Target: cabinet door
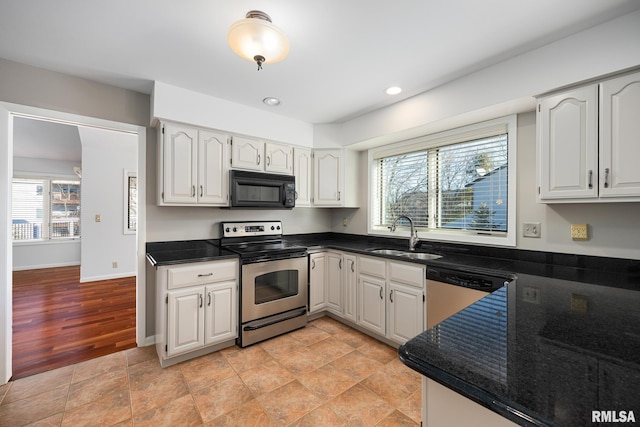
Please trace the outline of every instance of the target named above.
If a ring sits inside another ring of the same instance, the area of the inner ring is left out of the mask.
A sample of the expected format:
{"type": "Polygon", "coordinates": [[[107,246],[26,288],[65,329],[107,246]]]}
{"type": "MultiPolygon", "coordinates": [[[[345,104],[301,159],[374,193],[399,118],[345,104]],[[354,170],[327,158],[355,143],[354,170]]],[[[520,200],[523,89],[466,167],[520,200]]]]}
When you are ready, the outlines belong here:
{"type": "Polygon", "coordinates": [[[540,199],[560,199],[593,198],[597,197],[598,149],[598,94],[596,85],[591,85],[541,99],[538,108],[538,113],[539,187],[540,199]]]}
{"type": "Polygon", "coordinates": [[[384,336],[386,328],[385,317],[385,281],[377,278],[361,275],[359,276],[358,296],[358,324],[372,331],[384,336]]]}
{"type": "Polygon", "coordinates": [[[167,340],[167,356],[171,356],[182,353],[198,349],[204,346],[203,289],[203,287],[199,287],[168,291],[167,340]]]}
{"type": "Polygon", "coordinates": [[[600,197],[621,197],[640,196],[640,144],[638,140],[640,133],[640,72],[631,75],[623,76],[601,83],[599,151],[600,197]]]}
{"type": "Polygon", "coordinates": [[[202,204],[217,205],[221,206],[228,205],[228,195],[227,136],[223,134],[200,130],[198,138],[198,187],[197,192],[198,202],[202,204]]]}
{"type": "Polygon", "coordinates": [[[401,344],[421,333],[424,329],[423,324],[425,315],[424,313],[423,290],[395,283],[389,283],[389,338],[401,344]]]}
{"type": "Polygon", "coordinates": [[[263,164],[264,160],[263,156],[264,148],[264,143],[263,141],[247,138],[234,136],[232,142],[232,151],[231,156],[232,160],[231,164],[232,168],[253,170],[263,170],[263,164]]]}
{"type": "Polygon", "coordinates": [[[270,172],[288,174],[293,174],[293,148],[289,146],[285,145],[270,143],[265,143],[265,171],[270,172]]]}
{"type": "Polygon", "coordinates": [[[310,254],[310,269],[309,310],[312,313],[322,310],[326,308],[326,288],[325,281],[326,277],[325,268],[325,253],[310,254]]]}
{"type": "Polygon", "coordinates": [[[327,289],[326,294],[327,309],[336,314],[342,316],[342,303],[343,297],[342,274],[343,261],[342,254],[331,252],[326,253],[327,270],[326,285],[327,289]]]}
{"type": "Polygon", "coordinates": [[[165,124],[163,128],[163,162],[161,166],[163,170],[163,202],[170,203],[193,204],[197,203],[196,189],[197,181],[197,129],[189,127],[170,124],[165,124]]]}
{"type": "Polygon", "coordinates": [[[237,281],[228,281],[212,285],[206,286],[205,291],[206,296],[205,317],[205,344],[211,344],[235,338],[237,337],[237,290],[237,281]]]}
{"type": "Polygon", "coordinates": [[[325,206],[341,206],[342,180],[342,150],[336,149],[330,150],[314,150],[314,197],[313,201],[314,205],[325,206]]]}
{"type": "Polygon", "coordinates": [[[311,184],[312,180],[311,155],[311,150],[298,148],[294,148],[294,170],[296,190],[296,199],[295,203],[297,207],[302,206],[310,206],[311,202],[311,196],[312,188],[311,184]]]}
{"type": "Polygon", "coordinates": [[[343,259],[343,315],[345,319],[353,321],[355,323],[357,320],[357,282],[356,259],[356,255],[344,254],[343,259]]]}

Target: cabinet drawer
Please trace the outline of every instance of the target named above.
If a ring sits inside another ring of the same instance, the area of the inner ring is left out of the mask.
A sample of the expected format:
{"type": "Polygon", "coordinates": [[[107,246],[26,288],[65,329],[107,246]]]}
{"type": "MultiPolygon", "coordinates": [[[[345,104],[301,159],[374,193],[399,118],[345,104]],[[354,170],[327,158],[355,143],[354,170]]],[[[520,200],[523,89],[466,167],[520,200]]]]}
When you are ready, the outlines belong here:
{"type": "Polygon", "coordinates": [[[413,264],[404,263],[390,262],[389,265],[389,279],[394,282],[398,282],[421,288],[423,288],[425,277],[426,275],[424,267],[413,264]]]}
{"type": "Polygon", "coordinates": [[[235,259],[230,261],[219,261],[215,262],[191,264],[179,267],[175,267],[168,269],[168,289],[173,289],[207,283],[217,282],[225,280],[233,280],[237,279],[238,273],[238,263],[235,259]]]}
{"type": "Polygon", "coordinates": [[[386,260],[379,258],[359,257],[359,273],[380,278],[385,279],[386,275],[386,260]]]}

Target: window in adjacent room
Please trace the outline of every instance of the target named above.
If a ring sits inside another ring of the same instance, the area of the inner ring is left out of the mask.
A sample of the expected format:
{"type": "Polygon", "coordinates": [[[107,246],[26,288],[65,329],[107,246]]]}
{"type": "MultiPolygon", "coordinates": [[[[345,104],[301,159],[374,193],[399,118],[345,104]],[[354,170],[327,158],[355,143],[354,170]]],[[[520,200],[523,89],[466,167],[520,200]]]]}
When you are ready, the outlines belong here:
{"type": "Polygon", "coordinates": [[[12,236],[14,241],[80,238],[80,181],[47,179],[21,179],[13,179],[12,190],[12,236]]]}
{"type": "MultiPolygon", "coordinates": [[[[401,215],[410,216],[419,231],[419,237],[453,241],[515,245],[515,156],[516,118],[512,116],[466,127],[431,136],[370,150],[371,202],[369,232],[379,234],[386,234],[394,219],[401,215]]],[[[407,220],[399,220],[398,225],[409,225],[407,220]]]]}
{"type": "Polygon", "coordinates": [[[124,193],[125,197],[124,210],[124,234],[135,234],[137,229],[137,218],[138,214],[137,197],[137,174],[134,172],[129,172],[125,170],[124,173],[124,186],[125,184],[124,193]]]}

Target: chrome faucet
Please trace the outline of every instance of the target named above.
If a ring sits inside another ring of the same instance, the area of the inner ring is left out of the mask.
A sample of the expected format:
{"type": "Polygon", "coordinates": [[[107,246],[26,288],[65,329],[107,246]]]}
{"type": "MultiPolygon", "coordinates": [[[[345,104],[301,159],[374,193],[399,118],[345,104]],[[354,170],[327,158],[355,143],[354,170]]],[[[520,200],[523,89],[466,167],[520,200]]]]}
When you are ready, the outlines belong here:
{"type": "Polygon", "coordinates": [[[397,221],[402,218],[404,218],[408,220],[410,224],[410,228],[409,249],[410,251],[414,251],[416,246],[419,241],[419,239],[417,235],[417,231],[415,230],[413,220],[409,216],[405,215],[401,215],[394,219],[392,224],[389,228],[391,232],[395,232],[396,228],[397,221]]]}

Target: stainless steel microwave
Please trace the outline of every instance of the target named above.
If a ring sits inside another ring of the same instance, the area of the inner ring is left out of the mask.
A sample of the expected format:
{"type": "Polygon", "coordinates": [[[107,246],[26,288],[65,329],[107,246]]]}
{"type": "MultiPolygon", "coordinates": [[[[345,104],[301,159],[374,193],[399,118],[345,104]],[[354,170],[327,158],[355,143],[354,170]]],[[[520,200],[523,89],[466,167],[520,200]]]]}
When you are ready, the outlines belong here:
{"type": "Polygon", "coordinates": [[[294,176],[245,171],[239,170],[230,170],[230,207],[235,208],[258,208],[281,209],[292,209],[295,205],[295,180],[294,176]]]}

